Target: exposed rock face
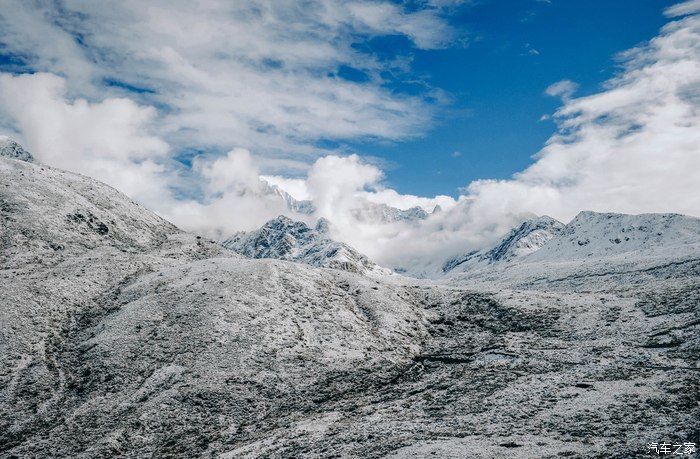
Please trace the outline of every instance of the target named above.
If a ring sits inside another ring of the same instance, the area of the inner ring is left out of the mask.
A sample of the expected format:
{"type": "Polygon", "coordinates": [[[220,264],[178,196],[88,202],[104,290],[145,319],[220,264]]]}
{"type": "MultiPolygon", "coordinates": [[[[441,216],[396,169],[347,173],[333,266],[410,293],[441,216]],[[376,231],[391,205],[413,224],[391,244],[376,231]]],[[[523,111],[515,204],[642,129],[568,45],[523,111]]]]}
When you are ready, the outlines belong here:
{"type": "Polygon", "coordinates": [[[33,156],[27,151],[19,144],[6,136],[0,136],[0,157],[6,157],[10,158],[24,161],[29,162],[33,162],[33,156]]]}
{"type": "Polygon", "coordinates": [[[281,216],[268,222],[259,229],[254,231],[239,233],[224,241],[222,245],[239,253],[252,258],[270,258],[300,262],[313,266],[330,268],[365,274],[372,272],[379,274],[388,274],[390,270],[385,270],[374,263],[354,249],[346,244],[332,240],[328,235],[328,221],[324,219],[319,220],[314,230],[302,222],[294,221],[287,217],[281,216]]]}
{"type": "MultiPolygon", "coordinates": [[[[636,245],[636,260],[651,252],[647,262],[625,267],[624,276],[608,256],[607,271],[563,283],[556,261],[545,261],[536,283],[522,271],[497,266],[526,266],[518,262],[493,263],[489,272],[507,275],[493,283],[487,274],[446,285],[389,276],[375,278],[279,260],[246,259],[213,242],[186,234],[102,183],[47,167],[0,158],[0,457],[368,457],[641,457],[650,441],[699,442],[700,250],[690,242],[681,261],[675,248],[667,252],[676,264],[657,257],[652,243],[636,245]]],[[[282,221],[300,237],[312,231],[282,221]]],[[[566,237],[579,239],[583,229],[566,237]]]]}

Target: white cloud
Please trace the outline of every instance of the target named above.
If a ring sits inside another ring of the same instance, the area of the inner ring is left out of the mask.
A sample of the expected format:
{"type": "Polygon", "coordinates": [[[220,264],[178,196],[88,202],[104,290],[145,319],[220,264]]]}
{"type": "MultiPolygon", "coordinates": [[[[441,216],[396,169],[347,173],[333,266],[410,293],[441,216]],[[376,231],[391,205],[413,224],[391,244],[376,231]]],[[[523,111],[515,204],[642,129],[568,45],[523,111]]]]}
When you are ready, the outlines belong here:
{"type": "Polygon", "coordinates": [[[700,179],[700,17],[689,16],[665,26],[659,35],[648,44],[624,53],[624,71],[607,83],[605,90],[590,96],[567,100],[556,116],[560,130],[536,156],[536,162],[511,180],[482,180],[472,183],[468,189],[470,203],[469,212],[475,218],[494,221],[522,211],[549,215],[566,221],[582,209],[631,213],[652,212],[676,212],[700,216],[700,194],[696,191],[700,179]]]}
{"type": "Polygon", "coordinates": [[[435,7],[427,6],[409,11],[391,1],[366,1],[312,0],[302,5],[292,0],[233,2],[217,0],[202,2],[153,0],[148,2],[129,0],[105,4],[86,0],[41,3],[7,0],[0,7],[0,40],[9,52],[25,58],[32,69],[66,76],[68,96],[99,100],[106,94],[121,94],[159,108],[162,135],[174,148],[189,147],[247,148],[263,159],[306,158],[307,163],[324,150],[313,145],[319,139],[381,138],[395,140],[421,135],[430,124],[433,107],[423,96],[405,95],[384,88],[386,69],[400,74],[405,68],[405,61],[386,62],[351,45],[375,36],[402,34],[420,48],[432,48],[446,45],[455,34],[435,7]],[[367,75],[367,81],[351,81],[336,76],[342,67],[351,67],[367,75]],[[145,89],[141,94],[124,93],[119,84],[145,89]]]}
{"type": "Polygon", "coordinates": [[[681,3],[677,4],[667,8],[665,11],[666,16],[671,17],[675,17],[700,12],[700,0],[691,0],[681,3]]]}
{"type": "Polygon", "coordinates": [[[418,47],[425,49],[445,47],[454,36],[451,30],[443,25],[433,9],[419,11],[412,14],[403,13],[400,7],[392,3],[363,1],[364,2],[347,2],[346,7],[351,12],[351,16],[358,22],[359,27],[368,29],[379,34],[384,34],[388,31],[404,34],[412,39],[418,47]]]}
{"type": "Polygon", "coordinates": [[[109,98],[95,104],[81,98],[70,100],[66,99],[65,80],[52,74],[38,73],[15,76],[0,73],[0,111],[6,121],[5,131],[18,130],[15,134],[39,160],[45,163],[94,177],[138,198],[147,205],[157,206],[167,192],[167,182],[161,161],[168,152],[168,144],[152,133],[151,125],[155,117],[154,108],[140,106],[127,98],[109,98]]]}
{"type": "Polygon", "coordinates": [[[578,84],[570,80],[562,80],[553,84],[546,88],[545,93],[550,96],[555,97],[559,97],[563,99],[563,100],[567,100],[571,98],[578,88],[578,84]]]}
{"type": "Polygon", "coordinates": [[[215,238],[228,237],[237,231],[252,230],[278,215],[290,213],[278,196],[269,192],[268,185],[261,179],[258,166],[250,153],[244,149],[234,149],[223,157],[197,158],[193,166],[204,193],[200,200],[182,200],[164,212],[166,216],[181,227],[215,238]]]}
{"type": "Polygon", "coordinates": [[[230,192],[244,193],[248,190],[256,192],[260,192],[263,186],[260,177],[259,171],[254,164],[249,151],[241,148],[232,150],[225,156],[207,160],[198,157],[195,159],[194,168],[201,176],[205,181],[205,189],[211,194],[218,194],[230,192]]]}
{"type": "Polygon", "coordinates": [[[29,54],[34,68],[62,74],[66,79],[47,73],[0,77],[4,127],[17,133],[42,161],[91,175],[116,186],[186,228],[217,236],[252,228],[285,211],[282,202],[267,191],[260,175],[301,199],[313,199],[318,215],[331,219],[335,235],[388,266],[422,266],[438,264],[451,255],[490,244],[526,214],[547,214],[566,222],[581,210],[627,212],[677,212],[700,216],[700,21],[697,0],[666,9],[666,15],[681,18],[670,23],[649,43],[622,54],[622,71],[597,94],[574,99],[575,83],[565,80],[548,87],[547,94],[562,98],[563,105],[554,116],[559,128],[527,169],[508,180],[479,180],[471,183],[457,201],[444,195],[431,198],[401,194],[382,185],[383,171],[356,156],[322,155],[317,140],[360,138],[401,139],[422,132],[431,119],[430,106],[421,97],[396,95],[384,89],[380,75],[390,64],[354,50],[350,45],[357,35],[403,34],[421,48],[441,47],[452,35],[432,8],[409,13],[393,3],[315,0],[303,12],[290,1],[263,2],[151,3],[149,7],[127,1],[107,6],[76,0],[65,0],[64,8],[85,14],[57,19],[55,9],[34,11],[24,2],[4,2],[2,39],[20,53],[29,54]],[[199,185],[200,199],[175,200],[170,193],[172,186],[182,186],[181,177],[169,158],[169,146],[225,146],[227,156],[195,158],[189,180],[199,185]],[[420,224],[384,223],[358,220],[354,211],[371,203],[406,208],[417,205],[429,210],[438,203],[444,210],[420,224]],[[129,99],[100,83],[106,77],[155,90],[129,99]],[[343,64],[362,70],[369,79],[363,83],[342,80],[332,74],[343,64]],[[74,46],[79,33],[83,45],[74,46]]]}

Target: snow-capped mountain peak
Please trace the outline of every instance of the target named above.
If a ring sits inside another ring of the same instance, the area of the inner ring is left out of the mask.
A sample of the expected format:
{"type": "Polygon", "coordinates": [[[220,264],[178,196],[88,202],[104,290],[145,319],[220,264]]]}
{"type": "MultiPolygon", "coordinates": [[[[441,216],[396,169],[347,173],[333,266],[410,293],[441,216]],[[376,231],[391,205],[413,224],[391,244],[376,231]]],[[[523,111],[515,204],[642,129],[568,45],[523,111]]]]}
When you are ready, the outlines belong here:
{"type": "Polygon", "coordinates": [[[293,220],[285,216],[280,216],[265,223],[260,229],[248,232],[241,232],[222,242],[225,247],[252,258],[272,258],[298,262],[318,267],[324,267],[359,273],[389,273],[390,271],[380,267],[356,250],[346,244],[335,241],[328,236],[329,222],[321,218],[313,229],[303,222],[293,220]]]}
{"type": "Polygon", "coordinates": [[[457,269],[464,270],[472,268],[476,265],[480,266],[499,262],[510,261],[537,251],[553,238],[564,228],[564,224],[548,216],[525,219],[518,226],[514,228],[492,248],[478,251],[474,251],[447,261],[443,266],[444,273],[457,269]]]}
{"type": "Polygon", "coordinates": [[[34,161],[32,154],[27,151],[18,143],[10,138],[6,136],[0,136],[0,156],[30,162],[34,161]]]}

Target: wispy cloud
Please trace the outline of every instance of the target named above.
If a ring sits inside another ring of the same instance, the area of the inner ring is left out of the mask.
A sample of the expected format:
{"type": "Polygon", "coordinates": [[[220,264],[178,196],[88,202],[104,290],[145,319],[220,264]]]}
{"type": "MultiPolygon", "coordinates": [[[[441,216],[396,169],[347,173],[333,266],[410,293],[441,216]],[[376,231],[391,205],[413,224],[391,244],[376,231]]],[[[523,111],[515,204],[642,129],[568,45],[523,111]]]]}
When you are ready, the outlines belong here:
{"type": "Polygon", "coordinates": [[[6,51],[23,58],[32,70],[51,72],[67,78],[67,95],[98,99],[105,93],[134,99],[159,109],[162,136],[176,148],[194,146],[243,147],[262,155],[317,154],[320,150],[312,145],[319,139],[350,139],[372,137],[397,140],[421,134],[430,124],[432,109],[424,97],[385,90],[386,70],[400,71],[405,62],[394,63],[357,50],[352,44],[377,36],[396,34],[405,36],[415,47],[429,49],[448,45],[456,34],[441,17],[439,8],[429,6],[408,12],[393,2],[316,0],[305,2],[279,0],[242,2],[132,1],[100,3],[84,0],[40,3],[8,0],[0,8],[0,38],[6,51]],[[348,67],[367,76],[362,83],[342,78],[337,70],[348,67]]]}
{"type": "Polygon", "coordinates": [[[568,100],[571,98],[578,88],[578,84],[570,80],[561,80],[553,84],[546,88],[545,93],[550,96],[555,97],[559,97],[564,100],[568,100]]]}
{"type": "Polygon", "coordinates": [[[695,13],[700,12],[700,0],[692,0],[674,5],[667,8],[664,12],[666,16],[671,17],[676,17],[695,13]]]}

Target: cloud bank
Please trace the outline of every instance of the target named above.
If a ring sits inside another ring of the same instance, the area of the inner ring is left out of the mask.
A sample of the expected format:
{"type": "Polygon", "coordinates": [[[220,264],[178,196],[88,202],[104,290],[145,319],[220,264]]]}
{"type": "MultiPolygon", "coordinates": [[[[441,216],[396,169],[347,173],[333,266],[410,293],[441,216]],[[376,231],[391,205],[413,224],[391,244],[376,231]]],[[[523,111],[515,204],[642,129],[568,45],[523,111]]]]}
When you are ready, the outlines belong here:
{"type": "Polygon", "coordinates": [[[439,48],[455,36],[435,5],[408,11],[393,3],[314,1],[301,11],[297,2],[193,3],[152,3],[146,8],[128,1],[106,7],[76,0],[67,0],[59,6],[4,2],[0,32],[4,48],[18,55],[36,74],[0,75],[0,121],[4,131],[21,139],[43,162],[90,175],[117,187],[183,227],[213,236],[251,229],[288,210],[269,185],[277,185],[298,199],[312,199],[316,212],[301,219],[329,218],[335,238],[353,245],[383,265],[427,272],[439,266],[447,257],[491,244],[527,214],[548,215],[566,222],[581,210],[624,212],[675,212],[700,216],[700,2],[690,1],[666,9],[670,21],[652,41],[620,54],[620,71],[596,93],[574,98],[575,82],[564,80],[544,90],[563,101],[554,115],[558,128],[528,168],[507,180],[479,180],[467,185],[458,198],[407,196],[383,185],[383,172],[358,156],[320,146],[324,140],[371,138],[397,140],[420,134],[430,125],[432,106],[426,96],[394,94],[383,86],[386,71],[400,72],[407,62],[382,60],[352,48],[359,35],[367,38],[387,34],[401,34],[417,48],[439,48]],[[417,205],[430,212],[437,204],[443,209],[420,222],[384,222],[358,218],[358,211],[376,204],[406,209],[417,205]],[[172,154],[196,148],[207,150],[204,154],[189,154],[181,165],[172,154]],[[360,72],[355,80],[340,76],[347,67],[360,72]],[[81,15],[64,14],[81,9],[81,15]]]}
{"type": "MultiPolygon", "coordinates": [[[[489,245],[527,214],[548,215],[566,222],[582,210],[631,213],[672,212],[700,216],[700,39],[700,20],[693,2],[668,9],[669,16],[682,15],[665,26],[658,36],[645,45],[620,54],[621,70],[599,93],[572,99],[573,84],[560,85],[557,95],[565,95],[564,103],[555,115],[559,130],[536,155],[532,165],[509,180],[479,180],[469,184],[456,202],[448,203],[446,211],[438,213],[419,225],[367,225],[354,220],[348,209],[362,205],[362,199],[396,205],[399,200],[387,199],[395,192],[375,187],[380,173],[369,166],[359,166],[353,158],[319,160],[333,165],[326,170],[336,171],[321,181],[327,188],[317,185],[320,173],[310,172],[308,182],[317,191],[310,194],[321,203],[319,214],[339,223],[338,237],[356,246],[386,265],[419,267],[437,263],[452,254],[489,245]]],[[[407,199],[403,205],[422,205],[427,208],[436,203],[407,199]]]]}

